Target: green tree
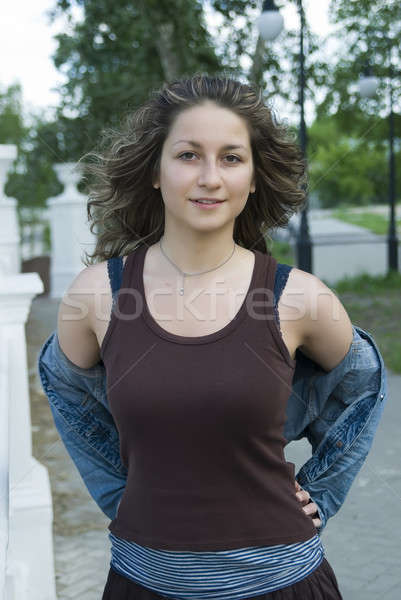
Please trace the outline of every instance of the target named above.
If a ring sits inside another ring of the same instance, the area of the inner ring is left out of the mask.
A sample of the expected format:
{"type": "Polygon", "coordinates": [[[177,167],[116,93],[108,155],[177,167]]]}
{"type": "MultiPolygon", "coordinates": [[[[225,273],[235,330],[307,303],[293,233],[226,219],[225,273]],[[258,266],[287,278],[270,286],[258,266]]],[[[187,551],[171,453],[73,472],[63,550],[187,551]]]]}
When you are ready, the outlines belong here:
{"type": "MultiPolygon", "coordinates": [[[[273,99],[278,95],[295,104],[299,103],[299,30],[284,31],[274,43],[264,42],[258,35],[255,20],[262,10],[262,0],[158,0],[141,0],[135,3],[125,0],[57,0],[51,15],[52,21],[62,16],[67,24],[65,32],[57,36],[58,46],[53,58],[56,66],[66,74],[68,80],[60,89],[60,104],[55,120],[51,123],[39,117],[34,120],[21,160],[24,166],[12,181],[12,194],[26,206],[31,202],[43,204],[45,198],[56,194],[60,187],[51,168],[51,163],[77,159],[96,144],[102,129],[109,126],[118,126],[124,113],[142,103],[152,89],[160,86],[165,81],[200,70],[210,74],[224,72],[245,81],[252,81],[261,87],[266,101],[273,99]],[[209,32],[205,17],[206,11],[213,12],[218,27],[209,32]],[[82,18],[75,18],[77,8],[81,10],[82,18]],[[28,174],[31,183],[26,186],[28,174]],[[32,182],[36,191],[32,195],[32,182]]],[[[318,88],[325,83],[327,64],[318,56],[324,42],[307,28],[305,35],[306,73],[307,77],[306,98],[314,99],[318,88]]],[[[283,6],[292,2],[288,0],[278,3],[283,6]]]]}
{"type": "Polygon", "coordinates": [[[337,54],[337,60],[328,75],[326,96],[318,108],[317,117],[337,113],[338,124],[346,132],[358,132],[366,123],[366,115],[375,120],[372,134],[379,142],[386,133],[386,123],[381,119],[388,114],[389,104],[389,92],[390,56],[395,69],[396,76],[393,82],[395,105],[401,98],[401,89],[400,80],[401,48],[399,42],[401,35],[401,4],[396,0],[332,0],[330,4],[330,15],[332,23],[341,31],[343,43],[337,54]],[[357,81],[368,61],[379,81],[379,87],[374,98],[362,99],[358,93],[357,81]]]}
{"type": "Polygon", "coordinates": [[[27,129],[24,123],[23,117],[22,100],[22,90],[20,84],[14,84],[9,86],[4,90],[0,90],[0,144],[15,144],[19,148],[27,133],[27,129]]]}
{"type": "MultiPolygon", "coordinates": [[[[332,167],[324,179],[327,183],[324,198],[330,198],[329,182],[332,178],[332,191],[345,183],[350,193],[337,197],[357,200],[359,187],[360,202],[365,203],[368,198],[377,202],[387,202],[388,179],[389,115],[389,103],[390,83],[394,91],[394,106],[397,189],[401,182],[401,152],[397,152],[401,119],[397,111],[401,96],[401,50],[399,42],[401,35],[401,3],[392,0],[331,0],[329,12],[332,22],[341,33],[343,43],[337,54],[337,60],[328,74],[326,96],[316,110],[317,122],[329,115],[335,120],[337,130],[352,142],[349,150],[345,144],[343,157],[331,139],[314,157],[314,161],[319,154],[319,161],[329,161],[329,155],[333,155],[332,167]],[[357,82],[367,63],[371,66],[379,84],[375,97],[366,99],[360,97],[357,82]],[[350,177],[346,175],[346,170],[353,165],[350,177]],[[390,81],[390,62],[393,67],[393,77],[390,81]]],[[[313,169],[313,176],[318,176],[314,184],[319,188],[325,185],[318,172],[320,167],[315,165],[313,169]]]]}
{"type": "MultiPolygon", "coordinates": [[[[245,81],[252,81],[264,90],[266,101],[278,95],[294,103],[298,103],[299,49],[299,31],[286,31],[281,34],[281,40],[270,44],[259,39],[255,20],[262,10],[262,0],[156,0],[141,0],[135,3],[129,0],[58,0],[51,14],[53,21],[62,15],[69,23],[68,31],[57,36],[58,46],[54,56],[55,65],[67,75],[68,80],[60,89],[62,99],[59,114],[80,117],[80,121],[69,123],[75,132],[74,145],[70,147],[71,160],[95,143],[102,128],[119,124],[122,114],[142,103],[146,98],[150,90],[175,77],[189,75],[198,70],[212,74],[224,72],[245,81]],[[206,11],[214,13],[217,33],[210,35],[205,17],[206,11]],[[83,19],[74,20],[74,9],[81,7],[83,19]],[[77,145],[82,151],[77,153],[77,145]]],[[[316,90],[325,80],[328,65],[318,57],[323,41],[306,29],[305,45],[307,80],[306,96],[314,99],[316,90]]]]}
{"type": "MultiPolygon", "coordinates": [[[[310,192],[318,192],[320,204],[324,209],[343,205],[367,205],[373,203],[386,201],[386,174],[385,155],[375,147],[364,147],[363,143],[351,137],[338,136],[330,138],[325,144],[318,145],[314,158],[310,163],[309,172],[309,186],[310,192]]],[[[314,129],[320,125],[315,123],[310,134],[314,136],[314,129]]]]}
{"type": "Polygon", "coordinates": [[[367,141],[365,136],[357,137],[351,134],[345,134],[338,125],[338,121],[335,115],[317,119],[309,129],[309,143],[308,147],[309,169],[309,186],[310,192],[317,192],[321,206],[326,209],[340,205],[365,205],[387,201],[387,179],[386,156],[384,150],[377,143],[367,141]]]}
{"type": "Polygon", "coordinates": [[[72,159],[93,146],[97,140],[101,129],[106,126],[118,126],[123,114],[141,104],[146,98],[150,90],[160,86],[164,81],[198,70],[214,73],[219,70],[220,64],[214,50],[214,45],[205,25],[201,5],[197,2],[186,0],[169,1],[165,0],[145,0],[134,3],[130,0],[91,0],[74,2],[59,0],[52,14],[54,20],[61,14],[70,22],[69,31],[56,36],[58,46],[54,56],[56,68],[63,68],[68,78],[67,83],[60,88],[61,100],[59,115],[75,117],[75,121],[64,122],[64,133],[68,138],[71,133],[75,143],[65,146],[72,159]],[[77,5],[81,6],[84,18],[76,23],[73,18],[73,8],[77,5]]]}
{"type": "Polygon", "coordinates": [[[27,207],[44,206],[47,198],[60,192],[61,187],[52,168],[52,163],[63,159],[57,140],[60,136],[59,124],[49,123],[43,118],[32,115],[28,116],[24,114],[23,108],[21,84],[17,83],[10,86],[0,92],[0,144],[15,144],[17,148],[17,157],[9,174],[5,187],[6,196],[17,198],[19,207],[27,207]],[[30,125],[26,124],[27,119],[31,121],[30,125]]]}
{"type": "Polygon", "coordinates": [[[40,116],[33,116],[32,124],[19,151],[17,168],[10,174],[7,187],[7,194],[18,199],[20,207],[45,207],[48,198],[59,194],[63,190],[51,165],[56,162],[63,162],[63,156],[59,149],[59,144],[57,139],[59,126],[55,123],[50,123],[40,116]]]}

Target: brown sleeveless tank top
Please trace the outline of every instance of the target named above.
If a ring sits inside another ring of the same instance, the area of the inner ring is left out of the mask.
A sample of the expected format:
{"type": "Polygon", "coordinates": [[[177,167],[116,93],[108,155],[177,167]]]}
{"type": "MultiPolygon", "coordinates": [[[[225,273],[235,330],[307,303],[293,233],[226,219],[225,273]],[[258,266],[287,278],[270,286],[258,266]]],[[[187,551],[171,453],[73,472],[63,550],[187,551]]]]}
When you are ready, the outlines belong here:
{"type": "Polygon", "coordinates": [[[115,518],[108,529],[121,538],[154,548],[177,550],[222,550],[250,546],[302,542],[314,536],[317,531],[310,516],[306,515],[295,495],[295,464],[286,462],[283,449],[287,442],[283,435],[287,403],[291,390],[295,364],[284,342],[274,315],[273,297],[276,261],[273,257],[256,250],[252,279],[244,301],[233,319],[217,332],[197,337],[186,337],[169,333],[159,325],[149,312],[144,294],[143,269],[147,245],[141,245],[128,256],[124,267],[122,283],[101,349],[101,356],[106,369],[108,403],[119,433],[121,460],[128,470],[126,487],[115,518]]]}

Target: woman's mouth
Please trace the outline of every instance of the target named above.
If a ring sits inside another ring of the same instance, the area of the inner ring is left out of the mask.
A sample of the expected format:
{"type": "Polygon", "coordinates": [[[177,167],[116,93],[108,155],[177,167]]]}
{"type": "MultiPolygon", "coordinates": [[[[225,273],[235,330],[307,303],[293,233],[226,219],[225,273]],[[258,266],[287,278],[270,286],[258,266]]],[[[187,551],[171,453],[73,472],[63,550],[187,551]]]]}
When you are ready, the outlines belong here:
{"type": "Polygon", "coordinates": [[[193,204],[201,208],[207,209],[209,208],[210,209],[218,206],[224,202],[224,200],[204,199],[198,199],[194,200],[190,200],[192,204],[193,204]]]}

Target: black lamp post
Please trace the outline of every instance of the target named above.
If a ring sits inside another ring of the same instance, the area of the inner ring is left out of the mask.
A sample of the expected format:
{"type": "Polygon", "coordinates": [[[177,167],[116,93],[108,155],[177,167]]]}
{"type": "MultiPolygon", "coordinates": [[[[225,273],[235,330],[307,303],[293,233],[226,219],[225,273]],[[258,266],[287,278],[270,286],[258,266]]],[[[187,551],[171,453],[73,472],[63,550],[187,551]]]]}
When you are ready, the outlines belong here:
{"type": "MultiPolygon", "coordinates": [[[[301,213],[301,217],[297,240],[297,266],[301,269],[312,273],[312,244],[309,232],[308,219],[308,198],[306,194],[305,206],[301,213]]],[[[283,27],[283,19],[276,6],[274,0],[265,0],[263,6],[261,15],[257,20],[257,24],[261,37],[266,40],[271,41],[275,39],[281,31],[283,27]]],[[[306,161],[307,136],[304,115],[304,97],[305,81],[304,58],[304,38],[305,16],[302,3],[302,0],[298,0],[298,5],[301,25],[300,30],[300,88],[299,92],[300,114],[300,125],[299,136],[300,144],[303,155],[306,161]]]]}
{"type": "MultiPolygon", "coordinates": [[[[395,168],[394,145],[394,124],[393,101],[393,70],[391,58],[391,50],[390,48],[389,87],[390,110],[389,117],[389,180],[388,195],[390,216],[387,241],[388,245],[387,255],[388,273],[392,270],[398,271],[398,241],[396,229],[395,208],[395,168]]],[[[367,62],[359,81],[359,92],[362,97],[371,97],[375,94],[378,84],[378,80],[373,76],[371,66],[367,62]]]]}

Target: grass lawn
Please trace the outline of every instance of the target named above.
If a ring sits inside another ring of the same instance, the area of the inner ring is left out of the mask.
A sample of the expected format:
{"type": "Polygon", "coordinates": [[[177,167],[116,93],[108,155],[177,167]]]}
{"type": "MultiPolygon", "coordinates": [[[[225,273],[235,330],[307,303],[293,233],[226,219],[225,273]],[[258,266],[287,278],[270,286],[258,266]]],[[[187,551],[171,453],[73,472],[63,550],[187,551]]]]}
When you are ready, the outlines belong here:
{"type": "Polygon", "coordinates": [[[372,334],[381,352],[386,367],[397,374],[401,374],[401,273],[392,273],[388,275],[376,277],[366,275],[342,280],[335,285],[331,287],[337,294],[347,311],[352,322],[372,334]]]}
{"type": "MultiPolygon", "coordinates": [[[[365,228],[376,234],[385,235],[388,233],[388,224],[389,220],[387,216],[370,212],[368,211],[361,213],[354,213],[341,209],[332,212],[332,217],[348,223],[360,226],[365,228]]],[[[399,231],[401,227],[401,219],[397,218],[396,221],[396,227],[399,231]]]]}
{"type": "MultiPolygon", "coordinates": [[[[346,278],[338,282],[333,286],[325,282],[337,295],[347,311],[352,323],[369,332],[374,338],[382,355],[386,367],[397,374],[401,374],[401,273],[392,273],[388,275],[374,277],[365,274],[357,277],[346,278]]],[[[275,242],[269,246],[273,255],[277,261],[296,266],[295,256],[290,245],[283,242],[275,242]]]]}

